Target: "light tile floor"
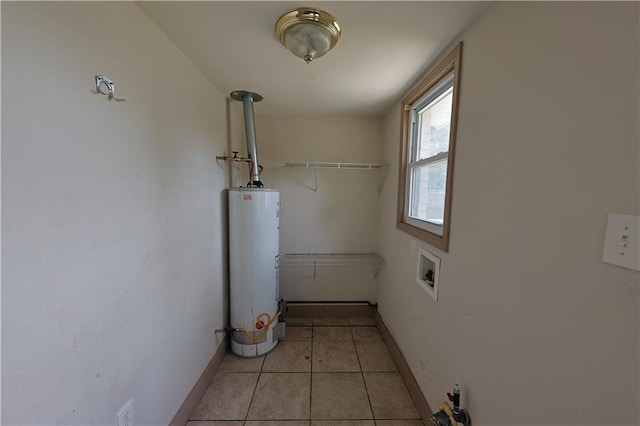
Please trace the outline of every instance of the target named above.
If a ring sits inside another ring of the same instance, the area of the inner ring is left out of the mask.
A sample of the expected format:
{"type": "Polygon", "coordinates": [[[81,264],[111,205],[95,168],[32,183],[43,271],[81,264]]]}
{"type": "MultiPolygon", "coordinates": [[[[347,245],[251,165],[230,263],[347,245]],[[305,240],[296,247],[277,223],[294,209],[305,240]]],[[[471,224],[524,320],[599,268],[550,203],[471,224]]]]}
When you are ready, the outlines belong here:
{"type": "Polygon", "coordinates": [[[387,348],[376,328],[373,318],[287,318],[287,337],[271,352],[265,356],[253,359],[243,359],[227,353],[204,396],[192,414],[187,426],[424,426],[387,348]]]}

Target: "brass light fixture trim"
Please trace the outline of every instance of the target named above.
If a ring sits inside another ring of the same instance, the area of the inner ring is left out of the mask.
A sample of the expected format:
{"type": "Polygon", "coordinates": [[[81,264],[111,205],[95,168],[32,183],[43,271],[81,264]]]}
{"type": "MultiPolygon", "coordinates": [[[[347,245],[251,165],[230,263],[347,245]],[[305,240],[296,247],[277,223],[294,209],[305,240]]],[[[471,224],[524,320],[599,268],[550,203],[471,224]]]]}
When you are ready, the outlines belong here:
{"type": "Polygon", "coordinates": [[[315,8],[307,7],[301,7],[289,11],[282,15],[277,21],[275,29],[276,35],[282,44],[295,55],[303,59],[308,63],[315,59],[324,55],[334,47],[340,39],[341,33],[341,28],[339,23],[335,17],[324,11],[315,8]]]}

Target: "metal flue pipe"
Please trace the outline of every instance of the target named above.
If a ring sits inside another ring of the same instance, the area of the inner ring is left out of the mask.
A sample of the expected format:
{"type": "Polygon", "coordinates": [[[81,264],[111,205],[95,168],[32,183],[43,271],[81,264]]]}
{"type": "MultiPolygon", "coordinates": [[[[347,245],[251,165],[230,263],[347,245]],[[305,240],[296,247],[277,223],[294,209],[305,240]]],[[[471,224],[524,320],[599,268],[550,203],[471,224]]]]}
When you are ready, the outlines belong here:
{"type": "Polygon", "coordinates": [[[247,153],[252,162],[250,181],[250,186],[262,187],[263,186],[260,180],[260,167],[258,161],[257,145],[256,138],[253,103],[261,101],[263,98],[260,94],[241,90],[233,91],[230,95],[232,99],[242,101],[243,106],[247,148],[247,153]]]}

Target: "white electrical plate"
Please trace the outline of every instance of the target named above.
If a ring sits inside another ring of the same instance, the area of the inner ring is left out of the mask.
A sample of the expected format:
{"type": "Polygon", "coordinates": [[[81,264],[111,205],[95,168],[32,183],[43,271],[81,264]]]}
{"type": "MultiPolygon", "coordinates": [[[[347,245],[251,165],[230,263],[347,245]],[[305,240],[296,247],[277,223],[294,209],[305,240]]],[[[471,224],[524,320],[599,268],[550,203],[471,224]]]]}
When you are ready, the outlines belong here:
{"type": "Polygon", "coordinates": [[[640,217],[636,216],[615,214],[609,214],[605,236],[602,261],[604,262],[631,269],[640,271],[640,252],[639,248],[640,238],[640,217]]]}

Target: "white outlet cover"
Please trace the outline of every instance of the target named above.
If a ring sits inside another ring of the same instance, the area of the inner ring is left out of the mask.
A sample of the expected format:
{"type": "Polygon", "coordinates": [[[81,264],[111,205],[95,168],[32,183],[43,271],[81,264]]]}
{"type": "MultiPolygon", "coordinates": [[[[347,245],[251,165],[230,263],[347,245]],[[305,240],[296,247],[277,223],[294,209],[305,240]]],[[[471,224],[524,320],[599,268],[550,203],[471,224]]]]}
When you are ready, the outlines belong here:
{"type": "Polygon", "coordinates": [[[639,248],[640,238],[640,217],[636,216],[615,214],[609,214],[605,236],[602,261],[604,262],[639,271],[640,271],[640,252],[639,248]]]}
{"type": "Polygon", "coordinates": [[[116,424],[118,426],[133,426],[133,401],[131,398],[120,411],[117,415],[116,424]]]}

